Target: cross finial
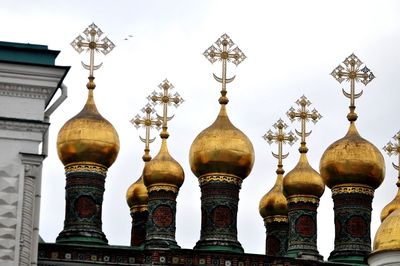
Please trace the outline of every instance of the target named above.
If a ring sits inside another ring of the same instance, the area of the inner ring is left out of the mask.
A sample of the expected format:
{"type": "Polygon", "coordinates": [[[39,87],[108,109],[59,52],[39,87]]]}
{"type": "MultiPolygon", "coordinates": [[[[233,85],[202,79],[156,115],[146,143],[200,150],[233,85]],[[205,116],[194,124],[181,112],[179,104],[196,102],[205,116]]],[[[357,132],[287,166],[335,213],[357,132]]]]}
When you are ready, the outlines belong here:
{"type": "Polygon", "coordinates": [[[102,65],[102,62],[98,65],[94,65],[94,52],[102,52],[105,56],[116,46],[106,37],[100,40],[100,39],[103,34],[99,27],[98,27],[93,23],[87,27],[83,32],[83,37],[82,34],[73,40],[71,44],[74,49],[79,53],[83,51],[90,51],[90,58],[89,65],[85,64],[86,63],[81,62],[83,67],[89,71],[89,80],[92,81],[88,83],[88,88],[93,90],[95,86],[93,82],[94,77],[93,75],[95,70],[99,69],[102,65]]]}
{"type": "Polygon", "coordinates": [[[227,34],[223,34],[215,43],[206,50],[203,54],[212,64],[217,61],[222,61],[222,77],[219,77],[214,74],[213,75],[216,81],[222,83],[221,96],[219,99],[219,104],[227,104],[229,101],[226,95],[227,93],[226,88],[226,84],[231,82],[234,80],[235,76],[231,78],[226,78],[227,66],[227,62],[233,62],[236,66],[240,64],[246,57],[242,51],[235,45],[231,39],[227,34]]]}
{"type": "Polygon", "coordinates": [[[306,122],[308,122],[311,118],[311,120],[314,124],[322,117],[319,113],[315,108],[311,111],[310,111],[306,108],[311,105],[311,102],[303,95],[295,102],[299,107],[297,110],[292,107],[288,110],[287,115],[291,121],[292,122],[297,118],[301,123],[301,130],[300,132],[295,129],[296,134],[300,136],[301,138],[301,146],[299,149],[300,153],[307,153],[308,149],[306,146],[306,138],[310,135],[312,131],[307,132],[306,129],[306,122]]]}
{"type": "Polygon", "coordinates": [[[160,128],[162,123],[159,119],[152,116],[155,112],[154,108],[149,104],[146,104],[141,110],[144,115],[142,116],[141,117],[138,113],[130,122],[138,129],[140,127],[144,127],[146,131],[145,135],[145,139],[140,136],[139,135],[140,140],[145,143],[144,155],[142,156],[143,161],[147,162],[151,160],[150,149],[149,147],[151,142],[152,143],[155,139],[156,138],[150,138],[150,130],[155,127],[158,129],[160,128]]]}
{"type": "Polygon", "coordinates": [[[395,141],[395,143],[389,142],[383,147],[383,151],[384,149],[388,154],[389,156],[393,155],[397,155],[398,157],[398,165],[392,163],[393,167],[398,171],[399,183],[398,185],[400,186],[400,145],[400,131],[398,131],[397,134],[394,135],[393,138],[395,141]]]}
{"type": "Polygon", "coordinates": [[[166,79],[161,83],[160,83],[158,87],[163,91],[158,93],[155,91],[150,95],[148,97],[149,101],[150,101],[154,104],[158,103],[163,105],[163,115],[161,116],[157,114],[157,118],[162,119],[162,131],[160,135],[160,137],[164,139],[168,138],[169,134],[167,131],[168,128],[167,123],[169,121],[174,117],[172,116],[168,117],[168,106],[172,104],[173,103],[175,107],[177,107],[184,101],[182,97],[177,93],[176,92],[173,96],[169,91],[175,87],[166,79]]]}
{"type": "Polygon", "coordinates": [[[358,116],[354,111],[356,107],[355,104],[355,99],[359,98],[363,93],[362,89],[360,93],[355,93],[355,83],[361,81],[365,86],[376,77],[374,75],[365,65],[362,67],[363,63],[358,57],[352,54],[344,60],[343,63],[333,70],[331,74],[340,84],[343,80],[350,81],[350,94],[343,89],[342,90],[343,94],[350,99],[350,107],[349,105],[350,113],[346,116],[350,122],[356,121],[358,116]]]}
{"type": "Polygon", "coordinates": [[[272,154],[277,160],[278,158],[278,165],[277,174],[284,174],[283,165],[283,159],[288,158],[286,157],[290,154],[289,153],[283,154],[283,144],[284,144],[288,143],[291,147],[297,140],[297,138],[293,132],[291,131],[287,133],[283,131],[288,127],[286,123],[284,123],[282,119],[279,119],[273,126],[276,130],[274,133],[272,130],[268,130],[266,134],[262,137],[270,144],[274,142],[278,144],[278,152],[276,155],[273,151],[272,154]]]}

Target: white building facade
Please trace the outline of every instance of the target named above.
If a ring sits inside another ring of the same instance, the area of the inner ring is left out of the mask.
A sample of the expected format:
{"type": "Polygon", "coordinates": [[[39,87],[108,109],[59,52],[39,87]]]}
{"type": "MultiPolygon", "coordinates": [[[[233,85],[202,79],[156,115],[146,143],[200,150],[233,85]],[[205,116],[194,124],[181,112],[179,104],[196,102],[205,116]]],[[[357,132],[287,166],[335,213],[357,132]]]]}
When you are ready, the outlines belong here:
{"type": "Polygon", "coordinates": [[[41,177],[42,161],[46,158],[47,136],[50,115],[66,97],[66,88],[62,83],[70,67],[55,66],[55,59],[60,51],[49,50],[47,46],[4,42],[0,42],[0,180],[0,265],[37,265],[38,228],[39,222],[41,177]],[[59,88],[61,92],[57,99],[52,99],[59,88]]]}

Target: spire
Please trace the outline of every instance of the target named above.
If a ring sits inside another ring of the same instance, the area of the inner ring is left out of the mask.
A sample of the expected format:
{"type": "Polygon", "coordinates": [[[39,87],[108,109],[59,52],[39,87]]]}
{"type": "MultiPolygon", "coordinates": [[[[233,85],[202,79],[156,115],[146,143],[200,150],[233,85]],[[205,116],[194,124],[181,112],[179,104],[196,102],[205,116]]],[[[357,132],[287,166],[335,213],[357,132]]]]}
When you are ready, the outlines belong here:
{"type": "Polygon", "coordinates": [[[211,63],[218,61],[222,61],[222,73],[221,78],[214,74],[213,75],[216,81],[222,84],[221,92],[221,96],[219,99],[219,103],[222,105],[226,105],[229,101],[226,96],[227,92],[226,88],[226,84],[232,82],[236,77],[227,78],[227,62],[233,62],[236,66],[240,64],[246,57],[242,51],[236,46],[227,34],[223,34],[215,43],[206,50],[203,54],[211,63]]]}
{"type": "Polygon", "coordinates": [[[273,158],[274,156],[277,160],[278,158],[278,163],[277,174],[284,174],[283,163],[282,161],[289,155],[289,153],[283,154],[283,144],[289,144],[291,147],[297,140],[297,138],[291,130],[288,134],[283,131],[288,127],[286,123],[284,123],[282,119],[279,119],[273,126],[277,131],[273,132],[272,130],[268,130],[266,134],[263,137],[270,145],[275,142],[278,146],[278,153],[276,154],[272,151],[273,158]]]}
{"type": "Polygon", "coordinates": [[[383,150],[386,151],[389,156],[393,155],[398,156],[398,164],[392,163],[393,167],[398,171],[398,176],[399,180],[398,182],[400,186],[400,183],[400,141],[400,131],[398,131],[393,137],[393,138],[395,141],[393,144],[390,140],[383,148],[383,150]]]}
{"type": "Polygon", "coordinates": [[[292,122],[296,120],[296,117],[301,123],[301,128],[300,132],[295,129],[296,134],[301,137],[301,145],[299,149],[299,153],[307,153],[308,149],[306,146],[306,138],[310,135],[312,131],[307,132],[306,127],[306,122],[311,121],[315,124],[318,120],[322,118],[322,117],[315,108],[311,112],[307,109],[312,103],[303,95],[295,102],[299,107],[297,110],[292,107],[288,110],[287,115],[292,122]]]}
{"type": "Polygon", "coordinates": [[[282,160],[288,157],[289,153],[283,154],[283,144],[293,145],[297,138],[291,131],[287,133],[283,131],[288,127],[280,118],[273,126],[277,131],[268,130],[266,134],[262,137],[270,144],[274,143],[278,144],[278,153],[271,152],[272,154],[278,161],[278,167],[276,171],[277,175],[276,181],[272,189],[262,197],[259,206],[259,211],[264,220],[264,224],[266,228],[266,255],[277,256],[283,256],[286,254],[288,233],[288,214],[287,201],[283,193],[283,176],[284,172],[282,160]]]}
{"type": "Polygon", "coordinates": [[[169,137],[168,128],[168,122],[175,116],[168,116],[168,108],[172,103],[176,108],[185,100],[176,92],[173,96],[169,91],[175,88],[166,78],[162,83],[161,82],[158,87],[162,91],[160,92],[153,91],[151,95],[150,94],[147,99],[155,105],[159,104],[163,106],[163,111],[161,116],[157,114],[157,116],[162,122],[162,131],[159,136],[163,139],[167,139],[169,137]]]}
{"type": "Polygon", "coordinates": [[[363,93],[362,89],[359,93],[355,93],[355,83],[360,82],[366,85],[375,78],[374,74],[366,66],[362,67],[363,63],[358,57],[352,54],[346,58],[343,63],[333,70],[331,74],[340,84],[345,80],[350,82],[350,94],[343,89],[342,90],[343,94],[350,99],[350,105],[349,107],[350,111],[347,117],[350,122],[356,121],[358,116],[355,112],[355,99],[359,98],[363,93]]]}
{"type": "Polygon", "coordinates": [[[155,113],[156,113],[154,108],[148,103],[146,106],[141,109],[141,110],[144,115],[142,116],[141,117],[138,113],[131,121],[131,122],[138,130],[141,126],[145,128],[145,137],[143,138],[139,135],[140,140],[145,143],[144,155],[142,156],[143,162],[147,162],[151,160],[150,149],[149,147],[151,142],[152,143],[155,139],[156,138],[150,138],[150,131],[154,126],[158,129],[161,127],[162,123],[159,118],[159,117],[156,118],[151,115],[155,113]]]}
{"type": "Polygon", "coordinates": [[[99,27],[98,27],[93,23],[83,31],[83,35],[81,34],[72,41],[71,45],[79,54],[83,51],[89,51],[90,56],[89,65],[85,64],[86,63],[81,62],[82,66],[87,70],[89,70],[89,79],[94,77],[94,70],[98,70],[102,65],[102,63],[95,66],[95,62],[94,58],[95,52],[100,52],[106,55],[113,50],[115,46],[107,37],[103,37],[102,41],[100,38],[103,34],[99,27]]]}

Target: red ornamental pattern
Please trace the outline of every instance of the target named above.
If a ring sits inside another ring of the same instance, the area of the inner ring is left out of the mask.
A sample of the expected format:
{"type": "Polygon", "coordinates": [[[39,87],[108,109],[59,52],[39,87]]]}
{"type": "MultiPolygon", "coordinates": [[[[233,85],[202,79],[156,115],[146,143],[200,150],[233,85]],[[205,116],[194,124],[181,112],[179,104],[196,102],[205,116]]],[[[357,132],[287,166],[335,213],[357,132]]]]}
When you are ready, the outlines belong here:
{"type": "Polygon", "coordinates": [[[97,208],[95,203],[91,196],[81,196],[76,200],[75,204],[75,208],[79,217],[84,218],[89,218],[96,214],[97,208]]]}
{"type": "Polygon", "coordinates": [[[300,236],[305,237],[310,237],[314,235],[315,233],[315,223],[311,216],[305,215],[303,215],[298,218],[295,225],[296,230],[300,236]]]}
{"type": "Polygon", "coordinates": [[[360,216],[352,216],[346,223],[346,228],[349,233],[350,234],[355,237],[364,237],[367,232],[366,223],[364,219],[360,216]]]}
{"type": "Polygon", "coordinates": [[[165,205],[160,205],[153,211],[152,218],[154,224],[160,227],[167,227],[171,225],[173,221],[173,214],[172,210],[169,206],[165,205]]]}
{"type": "Polygon", "coordinates": [[[225,228],[231,225],[233,220],[232,215],[232,213],[229,207],[225,206],[216,206],[212,211],[211,215],[213,224],[221,228],[225,228]]]}

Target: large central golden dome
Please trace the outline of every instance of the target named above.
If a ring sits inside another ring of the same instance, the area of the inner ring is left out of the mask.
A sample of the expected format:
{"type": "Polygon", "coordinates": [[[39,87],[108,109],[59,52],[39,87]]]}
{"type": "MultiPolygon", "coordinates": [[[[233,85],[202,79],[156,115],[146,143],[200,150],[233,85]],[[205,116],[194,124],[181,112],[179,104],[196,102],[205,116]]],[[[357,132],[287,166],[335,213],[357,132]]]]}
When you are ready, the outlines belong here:
{"type": "Polygon", "coordinates": [[[243,179],[247,177],[251,171],[254,163],[254,152],[253,145],[245,134],[234,126],[230,121],[227,115],[225,105],[221,105],[221,108],[217,118],[214,123],[199,134],[191,145],[189,157],[191,169],[194,174],[199,177],[205,174],[214,173],[221,173],[235,175],[243,179]]]}
{"type": "Polygon", "coordinates": [[[81,112],[66,122],[59,132],[57,140],[57,145],[58,155],[60,159],[65,166],[72,163],[79,163],[83,162],[96,163],[106,167],[110,167],[116,159],[120,148],[119,139],[118,135],[111,123],[101,116],[96,107],[93,97],[93,90],[89,88],[88,98],[86,103],[81,112]]]}
{"type": "Polygon", "coordinates": [[[367,185],[375,189],[382,183],[385,173],[385,169],[384,158],[378,149],[372,144],[360,136],[355,126],[354,122],[351,122],[349,129],[345,137],[331,144],[324,153],[320,162],[320,171],[326,185],[331,188],[337,185],[344,184],[362,184],[367,185]]]}

